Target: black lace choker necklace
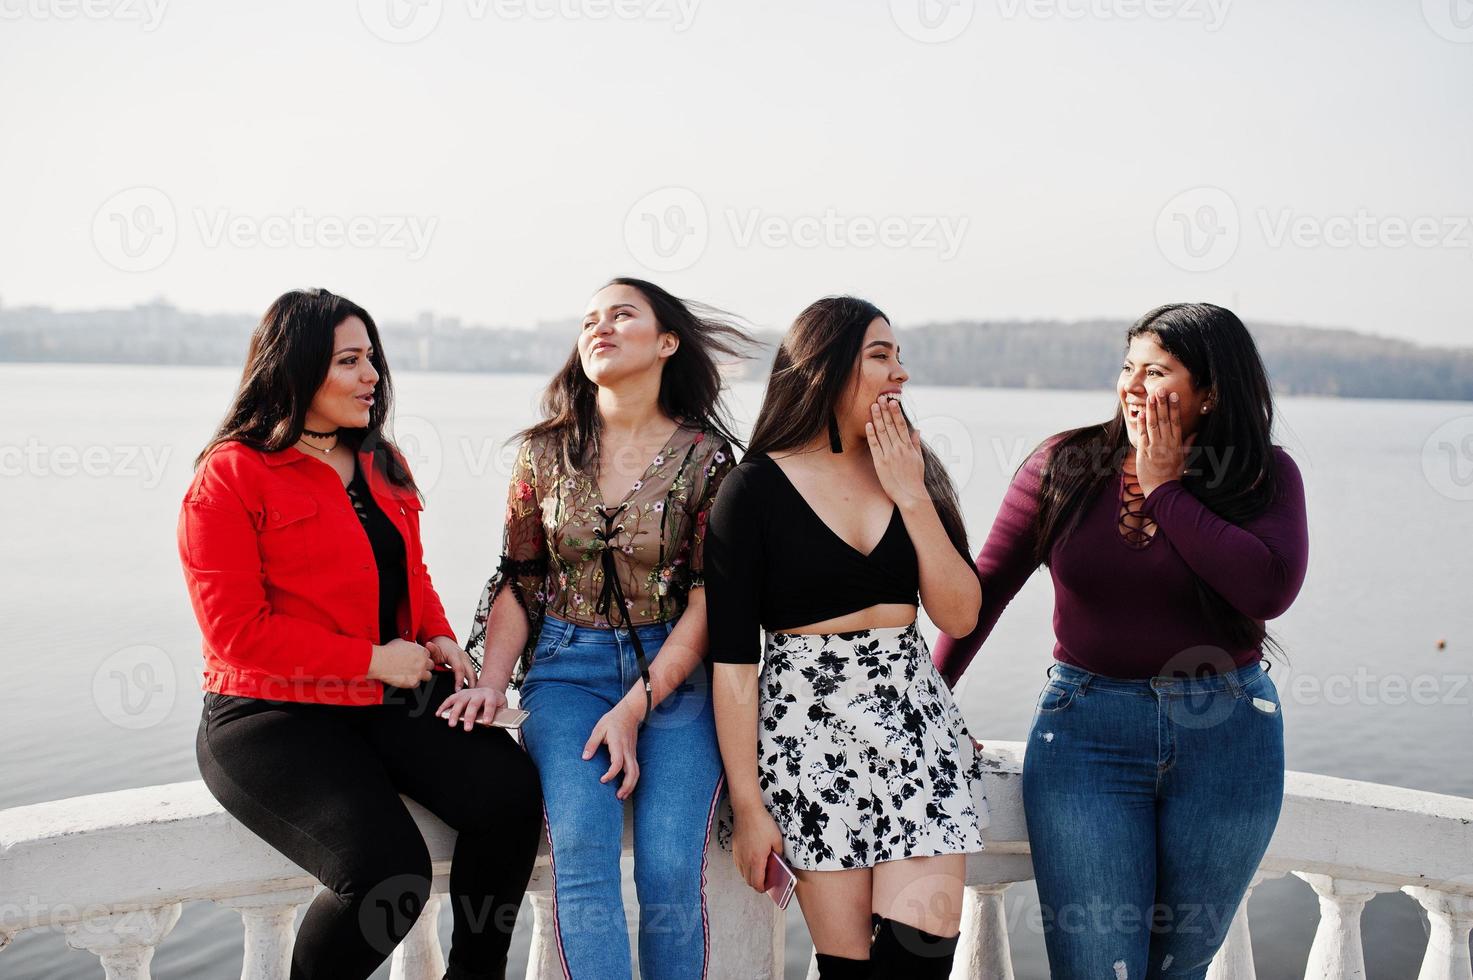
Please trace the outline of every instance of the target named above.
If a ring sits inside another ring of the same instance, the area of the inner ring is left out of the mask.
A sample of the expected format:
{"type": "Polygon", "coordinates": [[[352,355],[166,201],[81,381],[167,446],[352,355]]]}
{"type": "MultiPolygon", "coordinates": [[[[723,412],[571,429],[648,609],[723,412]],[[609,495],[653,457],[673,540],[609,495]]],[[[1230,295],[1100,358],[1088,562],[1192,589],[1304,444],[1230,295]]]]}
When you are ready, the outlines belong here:
{"type": "Polygon", "coordinates": [[[317,432],[304,427],[303,432],[305,435],[319,438],[326,438],[336,436],[340,430],[336,429],[330,432],[317,432]]]}

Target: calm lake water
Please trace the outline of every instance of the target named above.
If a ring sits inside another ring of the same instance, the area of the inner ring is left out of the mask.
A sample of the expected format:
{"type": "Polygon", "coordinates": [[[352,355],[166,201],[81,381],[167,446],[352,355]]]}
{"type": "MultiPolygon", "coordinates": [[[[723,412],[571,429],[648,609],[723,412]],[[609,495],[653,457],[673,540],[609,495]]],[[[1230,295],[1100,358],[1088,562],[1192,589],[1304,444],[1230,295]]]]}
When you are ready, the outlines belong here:
{"type": "MultiPolygon", "coordinates": [[[[0,481],[6,505],[0,513],[0,666],[1,808],[84,794],[198,778],[192,743],[200,709],[198,637],[177,561],[174,523],[195,455],[225,408],[239,373],[232,369],[0,364],[0,481]],[[139,645],[157,648],[171,667],[174,695],[154,705],[144,729],[116,725],[92,691],[112,656],[139,645]]],[[[1308,578],[1294,609],[1272,625],[1289,657],[1273,671],[1284,700],[1289,768],[1473,797],[1473,684],[1473,547],[1472,454],[1473,403],[1283,398],[1276,439],[1297,459],[1307,486],[1312,548],[1308,578]]],[[[399,373],[397,431],[429,500],[423,523],[429,564],[453,623],[463,630],[498,552],[509,457],[503,441],[531,419],[541,377],[399,373]]],[[[1103,417],[1113,409],[1111,392],[966,390],[911,386],[908,409],[953,469],[975,546],[984,537],[1015,465],[1046,434],[1103,417]]],[[[973,732],[983,740],[1023,740],[1052,649],[1050,584],[1040,573],[1012,603],[964,682],[959,699],[973,732]]],[[[1255,892],[1250,907],[1259,976],[1265,980],[1302,976],[1318,911],[1309,886],[1294,879],[1269,882],[1255,892]]],[[[240,976],[241,928],[235,912],[195,902],[153,961],[155,977],[222,980],[240,976]]],[[[1420,909],[1403,895],[1372,900],[1364,919],[1369,976],[1397,980],[1415,976],[1427,933],[1420,909]]],[[[95,978],[102,970],[90,954],[69,950],[60,934],[24,933],[0,957],[0,975],[10,978],[95,978]]],[[[1020,884],[1008,892],[1018,978],[1047,976],[1032,887],[1020,884]]],[[[809,944],[796,905],[789,911],[788,977],[803,977],[809,944]]],[[[760,385],[742,384],[733,394],[743,432],[760,399],[760,385]]],[[[524,915],[510,975],[522,975],[530,919],[524,915]]],[[[448,948],[448,912],[440,925],[448,948]]]]}

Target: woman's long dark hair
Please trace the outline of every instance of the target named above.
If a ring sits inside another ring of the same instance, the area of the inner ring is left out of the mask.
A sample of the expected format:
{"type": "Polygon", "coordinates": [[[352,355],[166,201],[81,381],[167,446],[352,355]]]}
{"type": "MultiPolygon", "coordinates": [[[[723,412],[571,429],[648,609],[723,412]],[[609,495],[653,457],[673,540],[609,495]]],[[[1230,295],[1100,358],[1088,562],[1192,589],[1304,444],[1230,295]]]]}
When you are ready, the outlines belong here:
{"type": "MultiPolygon", "coordinates": [[[[1254,340],[1242,321],[1233,312],[1212,304],[1166,304],[1150,311],[1127,330],[1126,345],[1140,335],[1153,335],[1161,347],[1187,367],[1194,389],[1211,392],[1214,408],[1201,418],[1182,485],[1218,516],[1237,524],[1265,512],[1278,490],[1270,438],[1274,411],[1270,382],[1254,340]]],[[[1117,405],[1114,417],[1107,422],[1071,430],[1051,438],[1053,446],[1043,472],[1036,535],[1036,560],[1047,564],[1053,547],[1074,532],[1090,499],[1118,475],[1125,456],[1131,451],[1123,408],[1117,405]]],[[[1240,613],[1200,579],[1196,580],[1201,609],[1208,622],[1242,648],[1278,648],[1262,622],[1240,613]]]]}
{"type": "MultiPolygon", "coordinates": [[[[872,303],[850,296],[832,296],[818,300],[803,310],[785,335],[778,350],[750,441],[749,454],[794,451],[828,435],[829,423],[854,380],[866,330],[875,319],[890,319],[872,303]]],[[[970,560],[964,523],[955,489],[939,457],[923,441],[922,450],[926,487],[950,540],[970,560]]]]}
{"type": "MultiPolygon", "coordinates": [[[[721,359],[741,360],[754,342],[727,314],[703,304],[678,298],[653,283],[638,278],[616,277],[601,288],[618,285],[637,289],[649,303],[660,331],[674,333],[680,342],[676,351],[666,360],[661,378],[658,402],[663,413],[689,426],[708,430],[738,447],[722,397],[721,359]]],[[[577,472],[597,457],[601,430],[597,409],[597,386],[584,373],[576,342],[571,354],[544,391],[541,400],[542,420],[513,437],[514,442],[546,435],[556,440],[565,471],[577,472]]]]}
{"type": "Polygon", "coordinates": [[[367,427],[341,430],[340,440],[358,450],[372,451],[374,466],[396,486],[417,494],[417,488],[396,447],[384,430],[392,411],[392,387],[390,373],[374,319],[361,306],[321,288],[289,291],[273,302],[252,334],[242,377],[232,404],[216,432],[194,462],[197,467],[218,444],[235,441],[265,452],[279,451],[295,444],[301,438],[309,405],[330,371],[337,326],[353,315],[364,321],[372,351],[368,359],[379,375],[367,427]]]}

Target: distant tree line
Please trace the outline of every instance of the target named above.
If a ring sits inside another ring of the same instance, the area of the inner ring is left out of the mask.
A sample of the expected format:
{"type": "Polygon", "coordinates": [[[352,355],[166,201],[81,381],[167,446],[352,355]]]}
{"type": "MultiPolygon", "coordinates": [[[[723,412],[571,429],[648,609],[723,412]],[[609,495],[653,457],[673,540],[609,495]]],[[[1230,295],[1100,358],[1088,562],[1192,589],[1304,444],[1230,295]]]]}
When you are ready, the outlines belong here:
{"type": "MultiPolygon", "coordinates": [[[[1102,319],[1079,321],[951,321],[901,329],[903,356],[915,382],[929,385],[1008,388],[1096,389],[1113,385],[1128,322],[1102,319]]],[[[39,307],[0,308],[0,361],[240,365],[255,319],[249,315],[191,313],[157,302],[120,310],[72,312],[39,307]]],[[[1347,330],[1250,323],[1278,392],[1289,394],[1368,398],[1473,399],[1473,349],[1429,347],[1347,330]]],[[[380,323],[392,366],[400,370],[550,373],[565,361],[579,327],[575,321],[542,323],[531,329],[467,327],[457,320],[424,314],[417,321],[380,323]]],[[[759,378],[766,374],[780,334],[763,332],[753,358],[732,370],[734,377],[759,378]]]]}

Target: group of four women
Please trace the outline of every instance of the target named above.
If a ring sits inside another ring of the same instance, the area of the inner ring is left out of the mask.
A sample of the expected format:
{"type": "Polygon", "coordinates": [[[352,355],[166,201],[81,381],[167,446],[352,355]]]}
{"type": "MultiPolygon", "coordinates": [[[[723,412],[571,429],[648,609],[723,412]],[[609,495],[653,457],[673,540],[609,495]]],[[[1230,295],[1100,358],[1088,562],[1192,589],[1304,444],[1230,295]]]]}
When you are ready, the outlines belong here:
{"type": "Polygon", "coordinates": [[[782,341],[744,455],[723,410],[720,366],[749,340],[729,319],[639,279],[616,279],[592,296],[573,350],[542,396],[542,420],[521,433],[505,516],[503,549],[464,649],[457,643],[423,561],[418,487],[386,431],[393,389],[377,329],[365,309],[321,289],[282,295],[256,328],[235,402],[200,458],[179,519],[179,550],[204,641],[206,698],[196,746],[204,781],[231,815],[326,885],[309,906],[293,950],[292,977],[367,978],[406,934],[430,894],[431,857],[400,795],[415,799],[457,832],[448,885],[453,921],[448,980],[504,977],[510,937],[544,829],[553,877],[556,943],[568,977],[611,980],[632,972],[619,869],[626,802],[632,803],[639,973],[649,979],[705,977],[723,952],[710,947],[705,860],[713,834],[726,839],[742,876],[762,891],[776,854],[792,868],[822,977],[947,977],[959,932],[966,854],[982,850],[987,817],[981,747],[969,734],[950,691],[1012,597],[1040,564],[1049,565],[1056,593],[1054,662],[1027,743],[1022,794],[1054,977],[1203,977],[1273,832],[1282,796],[1283,748],[1278,698],[1260,660],[1272,643],[1263,626],[1291,603],[1304,577],[1307,550],[1302,487],[1293,461],[1269,441],[1273,399],[1251,335],[1230,311],[1204,304],[1159,307],[1130,328],[1113,419],[1050,437],[1019,469],[974,565],[954,486],[901,407],[908,376],[890,320],[865,300],[830,296],[804,309],[782,341]],[[520,690],[520,746],[504,727],[509,686],[520,690]],[[942,635],[933,655],[915,622],[919,605],[942,635]]]}

